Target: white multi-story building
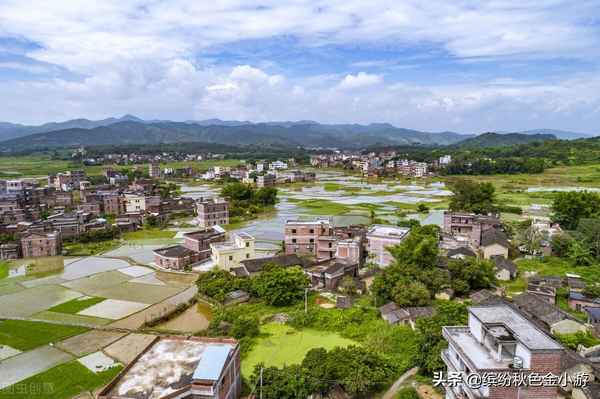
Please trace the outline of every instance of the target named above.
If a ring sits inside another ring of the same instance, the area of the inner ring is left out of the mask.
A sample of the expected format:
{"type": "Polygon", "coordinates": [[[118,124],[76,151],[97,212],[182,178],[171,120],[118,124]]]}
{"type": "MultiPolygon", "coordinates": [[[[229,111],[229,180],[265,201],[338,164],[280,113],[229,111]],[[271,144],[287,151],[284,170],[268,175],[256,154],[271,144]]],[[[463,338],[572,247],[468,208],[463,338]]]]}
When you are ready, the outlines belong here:
{"type": "Polygon", "coordinates": [[[382,225],[374,225],[367,231],[368,253],[369,257],[373,260],[373,262],[382,267],[386,267],[392,262],[393,258],[388,249],[388,247],[400,244],[405,237],[409,234],[410,228],[382,225]]]}

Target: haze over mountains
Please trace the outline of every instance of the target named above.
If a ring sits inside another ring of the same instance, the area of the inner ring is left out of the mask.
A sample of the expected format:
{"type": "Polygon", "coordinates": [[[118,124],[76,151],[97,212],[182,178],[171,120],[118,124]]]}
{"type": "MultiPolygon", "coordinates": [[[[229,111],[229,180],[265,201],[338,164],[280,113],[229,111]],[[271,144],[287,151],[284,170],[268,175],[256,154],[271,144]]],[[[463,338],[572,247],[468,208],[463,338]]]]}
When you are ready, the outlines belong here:
{"type": "Polygon", "coordinates": [[[245,121],[226,121],[215,119],[179,122],[164,120],[144,120],[129,114],[119,118],[109,118],[101,120],[76,119],[63,122],[54,122],[36,126],[30,126],[0,122],[0,144],[4,150],[28,150],[78,146],[138,144],[149,144],[199,142],[235,145],[256,145],[290,147],[323,147],[362,148],[379,145],[451,145],[464,142],[470,146],[485,146],[517,144],[554,139],[571,139],[591,137],[589,134],[548,129],[530,130],[511,134],[501,133],[487,134],[480,136],[464,134],[448,131],[435,133],[397,127],[386,123],[373,123],[368,125],[352,124],[323,124],[312,121],[291,121],[256,123],[245,121]]]}

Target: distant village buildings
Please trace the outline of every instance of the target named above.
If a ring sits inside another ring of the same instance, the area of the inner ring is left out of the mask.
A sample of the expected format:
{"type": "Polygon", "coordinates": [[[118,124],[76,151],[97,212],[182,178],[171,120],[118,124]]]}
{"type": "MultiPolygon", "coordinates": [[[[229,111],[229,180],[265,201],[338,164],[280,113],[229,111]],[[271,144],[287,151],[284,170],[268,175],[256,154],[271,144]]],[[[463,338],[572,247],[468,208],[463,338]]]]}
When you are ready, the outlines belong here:
{"type": "Polygon", "coordinates": [[[217,225],[223,226],[229,224],[229,205],[226,200],[219,198],[212,198],[210,199],[201,199],[196,202],[197,222],[197,226],[204,228],[211,227],[217,225]]]}

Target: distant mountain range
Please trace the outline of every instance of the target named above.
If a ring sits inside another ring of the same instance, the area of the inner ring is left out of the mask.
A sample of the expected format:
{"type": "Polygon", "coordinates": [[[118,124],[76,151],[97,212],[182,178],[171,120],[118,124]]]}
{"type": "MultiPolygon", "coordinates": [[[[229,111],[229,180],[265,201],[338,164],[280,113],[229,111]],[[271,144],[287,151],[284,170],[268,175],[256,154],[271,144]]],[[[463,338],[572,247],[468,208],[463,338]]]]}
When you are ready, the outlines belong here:
{"type": "MultiPolygon", "coordinates": [[[[530,130],[515,132],[511,133],[516,133],[530,135],[552,135],[559,139],[564,140],[570,140],[582,138],[590,138],[596,135],[591,134],[576,132],[553,129],[533,129],[535,130],[530,130]]],[[[507,134],[506,132],[498,132],[496,133],[507,134]]]]}
{"type": "Polygon", "coordinates": [[[177,122],[167,121],[145,121],[130,115],[119,118],[112,118],[96,121],[81,119],[38,126],[29,126],[4,124],[0,125],[0,145],[5,149],[14,151],[76,146],[177,143],[188,142],[201,142],[234,145],[255,145],[285,147],[360,148],[379,145],[389,146],[418,144],[429,145],[446,145],[455,143],[473,136],[450,132],[433,133],[395,127],[386,123],[364,125],[354,124],[322,124],[311,121],[258,123],[214,120],[177,122]]]}
{"type": "Polygon", "coordinates": [[[505,133],[505,134],[489,132],[462,141],[453,145],[453,147],[457,147],[463,149],[471,149],[491,147],[496,147],[513,145],[526,144],[534,142],[539,142],[551,140],[557,140],[556,136],[552,134],[517,133],[505,133]]]}
{"type": "Polygon", "coordinates": [[[550,139],[571,139],[591,136],[586,134],[547,129],[533,130],[515,133],[499,133],[476,140],[480,136],[461,134],[449,131],[434,133],[396,127],[386,123],[375,123],[367,125],[351,124],[323,124],[313,121],[278,121],[262,123],[255,123],[248,121],[226,121],[218,119],[194,120],[179,122],[164,120],[146,120],[130,115],[125,115],[119,118],[109,118],[101,120],[76,119],[63,122],[54,122],[36,126],[32,126],[0,122],[0,149],[7,151],[17,151],[81,146],[200,142],[240,146],[252,144],[271,147],[340,148],[362,148],[374,146],[429,145],[452,145],[467,140],[466,145],[479,146],[503,145],[550,139]]]}

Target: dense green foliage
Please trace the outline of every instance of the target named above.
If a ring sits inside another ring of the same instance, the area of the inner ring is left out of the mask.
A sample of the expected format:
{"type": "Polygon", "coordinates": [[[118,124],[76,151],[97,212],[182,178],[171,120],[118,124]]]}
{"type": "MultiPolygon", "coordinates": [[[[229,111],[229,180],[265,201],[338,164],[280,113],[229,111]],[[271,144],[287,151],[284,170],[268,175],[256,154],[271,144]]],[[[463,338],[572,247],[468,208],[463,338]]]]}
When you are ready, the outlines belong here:
{"type": "Polygon", "coordinates": [[[267,208],[276,204],[277,198],[277,189],[272,187],[266,187],[257,189],[250,185],[235,182],[228,184],[222,188],[221,195],[230,200],[229,213],[230,217],[243,216],[251,216],[261,212],[267,208]]]}
{"type": "Polygon", "coordinates": [[[580,331],[573,334],[558,334],[554,337],[563,345],[568,348],[572,350],[577,350],[579,345],[583,345],[587,348],[600,344],[600,340],[594,337],[589,331],[585,332],[580,331]]]}
{"type": "MultiPolygon", "coordinates": [[[[392,378],[396,371],[393,366],[385,357],[361,347],[352,346],[344,348],[336,348],[329,351],[319,348],[309,351],[300,365],[286,366],[280,369],[272,367],[263,370],[262,394],[264,399],[278,399],[306,397],[314,393],[326,394],[333,388],[338,385],[353,397],[364,397],[383,388],[392,378]]],[[[257,365],[251,380],[251,386],[259,384],[261,365],[257,365]]]]}
{"type": "Polygon", "coordinates": [[[580,219],[592,218],[600,216],[600,194],[588,192],[581,192],[571,191],[569,192],[561,192],[557,193],[552,204],[553,216],[553,220],[561,225],[562,229],[572,230],[576,229],[579,223],[580,219]]]}
{"type": "Polygon", "coordinates": [[[436,226],[418,226],[412,229],[408,237],[400,244],[389,249],[395,261],[375,278],[371,290],[379,306],[389,301],[393,301],[402,306],[420,306],[427,305],[436,293],[445,288],[453,288],[457,294],[465,294],[473,290],[491,287],[495,282],[494,266],[490,262],[479,260],[474,258],[454,261],[449,261],[447,270],[438,266],[439,251],[438,244],[438,232],[436,226]]]}
{"type": "Polygon", "coordinates": [[[451,188],[454,194],[451,199],[449,206],[452,211],[457,211],[472,212],[478,214],[488,214],[497,210],[496,202],[495,187],[490,183],[479,183],[464,179],[460,179],[452,183],[451,188]]]}
{"type": "Polygon", "coordinates": [[[292,304],[302,299],[304,295],[304,290],[309,284],[308,278],[299,267],[295,267],[285,268],[279,265],[267,264],[259,275],[249,278],[237,277],[226,271],[222,270],[212,270],[206,273],[201,274],[197,281],[199,292],[220,302],[224,301],[226,294],[232,291],[240,289],[244,290],[259,298],[263,299],[267,304],[277,306],[284,306],[292,304]]]}
{"type": "Polygon", "coordinates": [[[408,388],[403,388],[399,390],[395,398],[396,399],[421,399],[415,389],[411,387],[406,387],[408,388]]]}
{"type": "Polygon", "coordinates": [[[471,154],[455,159],[442,172],[449,175],[481,175],[504,174],[529,173],[530,174],[543,172],[545,168],[545,161],[541,159],[531,158],[524,159],[516,157],[491,159],[489,158],[473,158],[471,154]]]}
{"type": "Polygon", "coordinates": [[[285,268],[278,265],[265,265],[262,272],[256,277],[252,278],[252,288],[257,296],[265,300],[268,304],[278,306],[288,305],[303,299],[304,289],[308,287],[309,280],[300,267],[285,268]]]}
{"type": "Polygon", "coordinates": [[[439,304],[436,309],[436,313],[433,317],[418,319],[416,323],[418,335],[418,347],[416,363],[420,368],[421,372],[427,375],[432,375],[434,371],[442,369],[445,367],[440,355],[441,351],[447,347],[447,343],[442,336],[442,326],[467,325],[467,310],[466,305],[456,302],[445,302],[439,304]]]}

